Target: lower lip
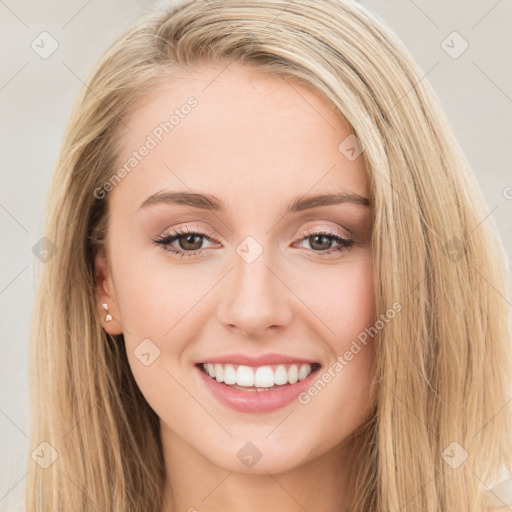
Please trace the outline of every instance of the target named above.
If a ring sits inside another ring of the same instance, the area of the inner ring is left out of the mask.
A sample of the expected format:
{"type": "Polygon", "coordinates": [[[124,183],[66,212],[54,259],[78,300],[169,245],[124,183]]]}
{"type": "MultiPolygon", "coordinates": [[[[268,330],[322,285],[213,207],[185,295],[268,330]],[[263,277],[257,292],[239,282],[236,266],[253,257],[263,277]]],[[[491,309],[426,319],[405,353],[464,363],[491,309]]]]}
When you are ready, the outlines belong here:
{"type": "Polygon", "coordinates": [[[196,367],[206,385],[215,397],[223,404],[231,408],[241,412],[267,412],[275,410],[285,406],[293,401],[299,394],[307,389],[318,372],[319,368],[308,375],[308,377],[296,383],[285,386],[274,390],[264,391],[243,391],[218,382],[214,379],[210,377],[198,367],[196,367]]]}

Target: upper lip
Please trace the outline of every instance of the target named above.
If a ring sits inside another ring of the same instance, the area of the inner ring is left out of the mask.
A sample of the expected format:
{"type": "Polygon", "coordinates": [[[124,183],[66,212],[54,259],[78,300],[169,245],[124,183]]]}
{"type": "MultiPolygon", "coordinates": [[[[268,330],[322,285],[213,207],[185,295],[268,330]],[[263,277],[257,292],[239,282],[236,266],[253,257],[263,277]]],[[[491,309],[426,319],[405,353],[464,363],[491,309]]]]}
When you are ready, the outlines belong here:
{"type": "Polygon", "coordinates": [[[249,356],[242,354],[229,354],[207,358],[201,361],[201,363],[226,363],[230,364],[251,366],[255,367],[276,364],[291,364],[295,363],[304,364],[312,364],[316,363],[319,364],[318,361],[309,360],[288,355],[273,353],[269,353],[254,357],[249,356]]]}

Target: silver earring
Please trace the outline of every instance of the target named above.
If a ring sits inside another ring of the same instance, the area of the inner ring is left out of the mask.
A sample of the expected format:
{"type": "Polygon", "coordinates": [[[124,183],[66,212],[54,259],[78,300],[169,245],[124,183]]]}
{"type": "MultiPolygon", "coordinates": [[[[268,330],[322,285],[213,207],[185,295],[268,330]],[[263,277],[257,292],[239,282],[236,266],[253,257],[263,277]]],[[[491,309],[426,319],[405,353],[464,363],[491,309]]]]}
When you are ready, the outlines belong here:
{"type": "MultiPolygon", "coordinates": [[[[109,312],[106,316],[105,318],[105,322],[110,322],[113,318],[111,314],[109,312]]],[[[108,312],[108,304],[102,304],[103,309],[104,309],[108,312]]]]}

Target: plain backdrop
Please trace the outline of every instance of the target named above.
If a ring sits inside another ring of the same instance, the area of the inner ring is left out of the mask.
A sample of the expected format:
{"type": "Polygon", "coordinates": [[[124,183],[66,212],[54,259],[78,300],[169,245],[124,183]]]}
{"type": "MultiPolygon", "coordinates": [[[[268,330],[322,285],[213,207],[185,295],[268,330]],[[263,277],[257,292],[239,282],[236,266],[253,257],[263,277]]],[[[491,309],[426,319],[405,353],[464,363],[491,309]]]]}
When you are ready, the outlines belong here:
{"type": "MultiPolygon", "coordinates": [[[[91,67],[132,18],[156,3],[149,0],[74,0],[65,2],[54,0],[0,0],[0,36],[3,53],[0,75],[1,182],[0,193],[1,258],[0,271],[0,308],[2,319],[0,326],[0,510],[7,510],[9,504],[22,496],[26,473],[25,457],[36,447],[29,445],[30,414],[28,396],[27,358],[29,327],[35,281],[35,258],[32,249],[42,236],[43,212],[48,187],[72,104],[91,67]],[[45,59],[34,48],[43,32],[48,32],[58,45],[57,49],[45,59]]],[[[489,216],[495,218],[509,257],[512,253],[512,187],[511,155],[512,131],[512,43],[512,1],[505,0],[363,0],[364,4],[399,35],[411,52],[435,90],[457,137],[471,164],[487,201],[489,216]]]]}

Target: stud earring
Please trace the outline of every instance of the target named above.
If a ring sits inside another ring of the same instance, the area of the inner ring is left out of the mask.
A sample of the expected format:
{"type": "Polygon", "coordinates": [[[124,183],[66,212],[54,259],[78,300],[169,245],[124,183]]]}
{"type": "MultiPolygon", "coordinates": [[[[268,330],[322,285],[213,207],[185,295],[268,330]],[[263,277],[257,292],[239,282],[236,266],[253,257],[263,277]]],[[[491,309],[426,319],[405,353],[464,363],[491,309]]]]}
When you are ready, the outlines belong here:
{"type": "MultiPolygon", "coordinates": [[[[110,322],[113,318],[111,314],[109,313],[106,315],[105,320],[106,323],[110,322]]],[[[108,304],[102,304],[103,309],[104,309],[108,312],[108,304]]]]}

